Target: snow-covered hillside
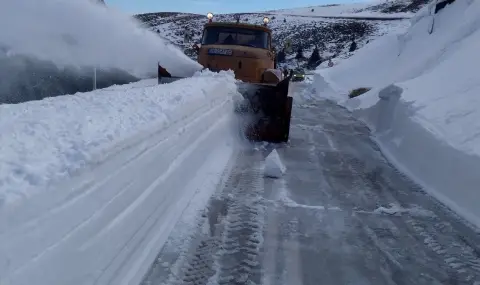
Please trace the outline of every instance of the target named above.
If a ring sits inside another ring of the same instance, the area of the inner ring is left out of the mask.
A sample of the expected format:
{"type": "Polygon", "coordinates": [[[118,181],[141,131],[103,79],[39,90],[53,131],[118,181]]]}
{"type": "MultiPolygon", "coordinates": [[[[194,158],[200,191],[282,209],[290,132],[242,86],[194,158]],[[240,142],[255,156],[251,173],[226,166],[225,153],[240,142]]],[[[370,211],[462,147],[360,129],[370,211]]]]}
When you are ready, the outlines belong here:
{"type": "Polygon", "coordinates": [[[480,102],[478,96],[480,89],[480,75],[477,71],[478,67],[478,52],[480,48],[480,2],[472,0],[457,0],[435,15],[433,34],[428,33],[433,20],[426,8],[418,13],[407,32],[396,35],[388,35],[359,50],[357,54],[334,68],[319,71],[315,83],[317,91],[322,95],[337,99],[370,125],[374,131],[384,151],[405,172],[416,179],[438,198],[474,223],[480,226],[480,207],[478,207],[480,178],[478,171],[480,167],[480,102]],[[369,92],[352,99],[347,99],[347,94],[350,90],[361,87],[372,88],[369,92]]]}
{"type": "MultiPolygon", "coordinates": [[[[404,20],[388,21],[379,21],[335,19],[282,15],[270,15],[272,20],[269,25],[273,30],[274,43],[280,51],[286,40],[291,39],[292,49],[289,54],[291,58],[295,57],[297,51],[300,47],[307,59],[316,45],[320,48],[322,57],[329,57],[335,54],[342,58],[349,56],[348,51],[352,36],[356,38],[357,46],[363,46],[368,41],[396,29],[405,29],[408,25],[408,21],[404,20]]],[[[196,55],[191,47],[194,42],[200,42],[203,26],[207,18],[203,15],[174,14],[169,16],[155,19],[148,23],[162,38],[170,40],[176,45],[184,49],[185,53],[195,59],[196,55]],[[193,35],[192,41],[185,41],[185,33],[193,35]]],[[[246,22],[260,24],[266,14],[241,14],[242,20],[246,22]]],[[[235,15],[215,15],[215,21],[235,21],[235,15]]]]}
{"type": "Polygon", "coordinates": [[[91,1],[78,0],[72,1],[63,1],[47,0],[43,1],[29,0],[15,1],[1,1],[0,6],[0,47],[0,102],[20,102],[29,99],[39,99],[49,95],[63,94],[92,88],[93,66],[98,69],[100,76],[98,81],[99,87],[107,85],[103,82],[123,82],[156,74],[156,62],[161,59],[165,66],[179,74],[190,75],[199,67],[181,52],[153,33],[141,28],[130,16],[91,1]]]}
{"type": "Polygon", "coordinates": [[[271,11],[267,11],[276,14],[302,16],[327,17],[363,18],[361,17],[382,19],[391,18],[408,18],[412,16],[422,7],[427,4],[430,0],[377,0],[373,1],[367,1],[349,4],[333,4],[290,9],[284,9],[271,11]]]}
{"type": "MultiPolygon", "coordinates": [[[[347,52],[353,36],[359,48],[373,39],[395,30],[402,30],[408,27],[408,20],[403,19],[411,16],[417,9],[425,4],[426,0],[397,0],[395,1],[336,5],[282,10],[254,13],[232,14],[223,14],[215,15],[214,21],[235,21],[235,17],[239,14],[242,22],[261,24],[264,16],[268,16],[272,19],[269,25],[273,31],[274,41],[278,51],[282,49],[286,40],[290,38],[292,45],[292,52],[287,58],[293,58],[300,47],[303,51],[305,58],[309,57],[314,47],[318,45],[322,58],[328,58],[335,54],[339,58],[346,58],[352,54],[347,52]],[[364,17],[371,16],[371,13],[375,13],[376,17],[384,20],[369,19],[364,17]],[[400,17],[388,12],[397,10],[403,13],[400,17]],[[350,17],[357,17],[357,19],[347,19],[350,17]],[[389,18],[393,20],[385,20],[389,18]]],[[[195,59],[196,56],[191,46],[201,40],[202,28],[207,19],[205,15],[177,13],[149,13],[136,16],[161,37],[184,49],[185,53],[195,59]],[[185,40],[185,34],[192,35],[191,39],[185,40]]],[[[290,60],[291,65],[296,66],[296,60],[290,60]]]]}

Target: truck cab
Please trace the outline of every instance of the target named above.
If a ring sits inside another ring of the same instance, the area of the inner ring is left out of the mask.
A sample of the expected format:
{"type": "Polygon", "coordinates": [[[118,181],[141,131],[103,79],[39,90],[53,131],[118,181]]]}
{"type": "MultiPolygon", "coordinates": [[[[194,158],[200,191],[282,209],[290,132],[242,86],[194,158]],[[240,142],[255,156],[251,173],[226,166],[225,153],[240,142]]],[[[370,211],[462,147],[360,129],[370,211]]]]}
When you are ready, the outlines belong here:
{"type": "Polygon", "coordinates": [[[278,79],[276,74],[275,52],[272,46],[272,32],[266,25],[268,18],[264,18],[264,26],[245,23],[217,22],[212,22],[210,17],[210,22],[205,24],[201,41],[201,44],[198,49],[198,62],[204,67],[213,71],[228,70],[234,71],[236,79],[252,83],[278,83],[282,78],[282,74],[278,79]],[[275,73],[273,77],[271,73],[275,73]]]}

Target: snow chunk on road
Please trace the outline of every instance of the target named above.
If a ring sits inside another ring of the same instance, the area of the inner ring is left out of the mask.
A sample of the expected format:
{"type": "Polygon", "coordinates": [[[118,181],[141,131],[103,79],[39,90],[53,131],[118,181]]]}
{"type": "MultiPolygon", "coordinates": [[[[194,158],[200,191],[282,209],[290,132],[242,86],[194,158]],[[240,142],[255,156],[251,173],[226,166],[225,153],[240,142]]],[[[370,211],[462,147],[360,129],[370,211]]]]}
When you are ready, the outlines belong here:
{"type": "Polygon", "coordinates": [[[282,162],[279,155],[278,156],[278,152],[274,149],[266,158],[264,173],[265,176],[268,177],[274,178],[278,178],[282,177],[286,170],[286,168],[282,162]]]}
{"type": "Polygon", "coordinates": [[[91,164],[99,163],[109,155],[126,147],[127,139],[132,144],[154,132],[158,132],[183,118],[191,115],[202,106],[210,106],[219,100],[229,100],[229,94],[236,94],[235,80],[231,72],[214,73],[206,71],[197,73],[194,77],[163,85],[156,85],[153,81],[113,87],[103,90],[58,97],[12,105],[0,105],[1,118],[0,123],[0,206],[24,199],[47,188],[54,181],[72,176],[76,171],[91,164]]]}

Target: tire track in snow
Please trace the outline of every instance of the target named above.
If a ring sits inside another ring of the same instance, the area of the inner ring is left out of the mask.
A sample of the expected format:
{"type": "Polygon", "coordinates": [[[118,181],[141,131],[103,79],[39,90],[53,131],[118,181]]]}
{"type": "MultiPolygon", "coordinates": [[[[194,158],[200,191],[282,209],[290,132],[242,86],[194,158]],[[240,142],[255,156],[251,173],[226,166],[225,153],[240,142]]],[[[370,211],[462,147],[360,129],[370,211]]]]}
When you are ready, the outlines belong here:
{"type": "Polygon", "coordinates": [[[257,152],[245,153],[240,168],[232,174],[222,196],[227,199],[227,203],[226,216],[224,220],[224,227],[221,236],[221,247],[216,256],[216,273],[212,280],[215,280],[217,284],[258,284],[260,281],[260,264],[258,258],[260,248],[263,241],[262,234],[263,228],[264,208],[262,196],[263,190],[263,157],[257,152]]]}
{"type": "Polygon", "coordinates": [[[302,261],[301,257],[300,250],[301,245],[298,238],[299,223],[298,219],[294,217],[288,222],[290,230],[288,237],[283,243],[283,248],[285,249],[286,263],[286,279],[284,284],[303,284],[302,271],[302,261]]]}
{"type": "Polygon", "coordinates": [[[480,259],[475,249],[471,247],[463,241],[452,237],[452,227],[447,223],[436,222],[432,225],[427,225],[417,220],[407,218],[406,223],[412,227],[419,237],[423,238],[423,243],[434,252],[441,257],[451,270],[449,273],[449,282],[452,284],[462,282],[459,284],[475,282],[473,281],[480,282],[480,259]],[[449,235],[445,235],[445,233],[450,233],[449,235]]]}
{"type": "MultiPolygon", "coordinates": [[[[220,181],[207,187],[213,187],[215,191],[210,190],[207,195],[197,192],[200,196],[194,196],[182,215],[179,222],[168,239],[161,251],[160,251],[141,284],[145,285],[158,284],[168,284],[177,283],[182,279],[178,276],[184,274],[182,266],[191,262],[192,254],[198,247],[203,260],[213,260],[214,256],[218,250],[218,242],[220,239],[217,234],[222,231],[218,229],[222,222],[222,217],[226,215],[226,203],[222,200],[213,199],[210,195],[216,196],[224,190],[230,174],[234,168],[239,157],[238,150],[233,151],[233,153],[226,162],[226,166],[221,175],[220,181]],[[208,254],[203,254],[205,247],[208,247],[208,254]]],[[[216,164],[218,160],[214,160],[216,164]]],[[[196,265],[192,268],[197,268],[196,265]]]]}
{"type": "MultiPolygon", "coordinates": [[[[260,284],[261,271],[260,273],[259,251],[263,241],[262,234],[263,230],[264,202],[262,197],[263,189],[263,157],[260,152],[240,151],[236,164],[228,178],[223,189],[211,199],[205,223],[208,224],[209,234],[199,229],[192,249],[183,260],[183,265],[180,273],[167,280],[167,284],[189,284],[193,285],[218,284],[260,284]]],[[[147,278],[142,284],[152,284],[152,280],[147,278]]],[[[204,224],[198,227],[204,227],[204,224]]]]}
{"type": "Polygon", "coordinates": [[[263,270],[263,275],[261,284],[266,285],[274,285],[278,284],[275,277],[277,268],[277,264],[279,257],[277,253],[279,245],[278,235],[278,229],[279,219],[278,215],[273,207],[268,207],[266,215],[265,236],[264,241],[263,260],[262,264],[263,270]]]}

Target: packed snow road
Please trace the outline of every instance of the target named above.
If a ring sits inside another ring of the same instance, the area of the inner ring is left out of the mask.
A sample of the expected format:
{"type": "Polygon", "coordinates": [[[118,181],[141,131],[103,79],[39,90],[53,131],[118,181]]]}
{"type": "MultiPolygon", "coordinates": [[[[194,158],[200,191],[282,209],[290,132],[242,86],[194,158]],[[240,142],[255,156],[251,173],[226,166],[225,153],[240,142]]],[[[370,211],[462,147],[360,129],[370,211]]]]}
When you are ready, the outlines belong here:
{"type": "Polygon", "coordinates": [[[193,226],[180,221],[141,284],[322,284],[326,285],[353,284],[398,284],[480,284],[480,239],[477,233],[450,211],[426,194],[387,162],[370,136],[369,130],[342,108],[328,101],[316,101],[294,106],[290,144],[275,146],[287,168],[285,175],[280,179],[263,178],[264,158],[274,146],[242,148],[232,158],[223,182],[193,226]]]}

